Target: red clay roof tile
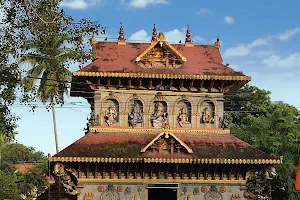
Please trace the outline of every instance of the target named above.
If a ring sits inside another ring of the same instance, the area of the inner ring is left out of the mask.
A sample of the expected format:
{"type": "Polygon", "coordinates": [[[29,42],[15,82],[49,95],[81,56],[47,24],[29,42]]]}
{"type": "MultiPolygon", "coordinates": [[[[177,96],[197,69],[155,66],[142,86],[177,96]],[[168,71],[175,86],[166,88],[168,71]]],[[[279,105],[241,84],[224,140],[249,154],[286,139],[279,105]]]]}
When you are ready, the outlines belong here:
{"type": "Polygon", "coordinates": [[[241,140],[229,134],[205,133],[174,133],[177,137],[191,148],[192,148],[194,153],[190,154],[182,152],[183,153],[177,153],[172,155],[154,154],[150,151],[146,151],[145,153],[140,153],[140,150],[144,147],[160,133],[156,132],[117,132],[102,132],[100,133],[88,134],[78,140],[54,156],[55,157],[90,157],[133,158],[144,158],[142,157],[151,158],[194,158],[199,159],[203,158],[238,159],[274,159],[275,157],[271,156],[241,140]]]}
{"type": "Polygon", "coordinates": [[[240,72],[236,72],[231,68],[222,64],[222,58],[218,49],[210,45],[195,45],[192,47],[186,47],[182,44],[173,44],[172,46],[180,53],[187,58],[187,62],[184,63],[183,66],[177,69],[145,69],[140,67],[136,65],[135,60],[150,44],[148,43],[128,43],[125,45],[119,45],[115,42],[98,42],[95,46],[95,52],[97,59],[96,60],[80,70],[78,71],[91,72],[115,72],[138,73],[161,74],[166,74],[164,73],[173,74],[196,75],[215,75],[238,76],[244,76],[244,74],[240,72]]]}

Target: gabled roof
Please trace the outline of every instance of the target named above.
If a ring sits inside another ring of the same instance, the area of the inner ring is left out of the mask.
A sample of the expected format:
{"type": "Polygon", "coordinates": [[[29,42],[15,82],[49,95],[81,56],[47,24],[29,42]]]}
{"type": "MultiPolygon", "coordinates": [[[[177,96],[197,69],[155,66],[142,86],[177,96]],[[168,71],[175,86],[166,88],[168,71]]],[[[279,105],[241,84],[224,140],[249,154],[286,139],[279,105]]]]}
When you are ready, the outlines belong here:
{"type": "Polygon", "coordinates": [[[146,150],[156,142],[162,137],[169,138],[170,136],[176,140],[174,141],[176,141],[189,153],[193,153],[193,150],[176,136],[175,134],[169,131],[162,131],[162,132],[158,134],[155,138],[142,149],[141,150],[142,153],[146,152],[146,150]]]}
{"type": "Polygon", "coordinates": [[[170,51],[174,53],[174,54],[179,60],[182,63],[186,62],[186,58],[177,51],[173,46],[168,43],[163,35],[163,34],[160,33],[158,40],[159,41],[156,41],[152,42],[150,46],[138,56],[138,57],[134,60],[138,62],[139,61],[156,46],[159,45],[165,49],[170,51]]]}
{"type": "Polygon", "coordinates": [[[141,130],[137,131],[125,131],[91,133],[87,134],[52,157],[52,161],[68,161],[91,162],[107,162],[110,160],[116,162],[120,162],[123,160],[137,160],[152,161],[161,160],[167,162],[174,162],[170,160],[185,160],[189,162],[193,160],[197,160],[201,162],[236,163],[271,164],[278,164],[282,162],[279,158],[269,155],[230,134],[202,132],[197,131],[193,132],[184,132],[173,130],[173,132],[177,137],[181,141],[194,151],[193,153],[189,153],[182,151],[180,153],[172,154],[160,154],[149,151],[143,153],[139,152],[152,141],[160,133],[155,129],[151,131],[145,131],[141,130]]]}
{"type": "Polygon", "coordinates": [[[137,61],[147,52],[159,43],[159,41],[151,43],[126,43],[126,45],[120,45],[116,42],[98,42],[93,45],[95,54],[97,59],[88,65],[73,73],[74,76],[108,76],[115,77],[113,76],[124,77],[144,77],[143,74],[147,75],[158,74],[162,76],[166,75],[172,77],[174,76],[171,75],[186,76],[192,79],[201,79],[197,76],[205,76],[209,75],[220,76],[227,76],[236,77],[236,80],[251,80],[251,78],[246,76],[241,72],[234,71],[230,66],[224,65],[219,49],[211,45],[193,45],[193,47],[187,47],[183,44],[170,44],[166,42],[162,42],[164,48],[166,48],[177,56],[182,64],[182,66],[178,68],[158,69],[160,68],[144,68],[137,65],[137,61]]]}

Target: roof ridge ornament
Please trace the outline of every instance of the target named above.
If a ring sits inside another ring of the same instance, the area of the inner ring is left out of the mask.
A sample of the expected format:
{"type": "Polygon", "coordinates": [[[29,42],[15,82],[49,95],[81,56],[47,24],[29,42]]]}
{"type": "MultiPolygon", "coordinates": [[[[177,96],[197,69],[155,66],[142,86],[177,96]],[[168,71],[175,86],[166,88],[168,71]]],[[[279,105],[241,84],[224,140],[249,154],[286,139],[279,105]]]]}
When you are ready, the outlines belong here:
{"type": "Polygon", "coordinates": [[[186,36],[185,43],[185,47],[193,47],[193,44],[191,39],[191,35],[189,27],[189,25],[187,25],[186,36]]]}
{"type": "Polygon", "coordinates": [[[124,30],[122,26],[122,23],[120,23],[119,35],[118,40],[118,45],[126,45],[124,34],[124,30]]]}
{"type": "Polygon", "coordinates": [[[156,42],[158,40],[157,35],[156,26],[154,23],[154,28],[153,29],[151,42],[156,42]]]}
{"type": "Polygon", "coordinates": [[[166,42],[166,39],[163,33],[161,31],[158,36],[158,40],[161,47],[162,47],[163,43],[166,42]]]}
{"type": "Polygon", "coordinates": [[[218,49],[221,47],[219,38],[219,36],[213,46],[218,49]]]}
{"type": "Polygon", "coordinates": [[[189,25],[187,25],[186,36],[185,43],[192,43],[190,29],[189,30],[189,25]]]}

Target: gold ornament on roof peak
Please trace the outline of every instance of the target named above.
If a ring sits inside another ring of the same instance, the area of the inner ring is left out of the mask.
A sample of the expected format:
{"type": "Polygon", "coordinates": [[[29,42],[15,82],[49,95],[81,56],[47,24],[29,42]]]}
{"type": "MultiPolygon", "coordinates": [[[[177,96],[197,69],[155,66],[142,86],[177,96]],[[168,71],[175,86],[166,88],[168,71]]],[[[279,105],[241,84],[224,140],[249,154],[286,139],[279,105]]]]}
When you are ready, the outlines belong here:
{"type": "Polygon", "coordinates": [[[220,44],[219,36],[216,41],[213,46],[214,46],[214,47],[219,49],[221,45],[220,44]]]}
{"type": "Polygon", "coordinates": [[[158,40],[161,47],[162,47],[163,43],[166,42],[166,39],[163,33],[161,31],[158,36],[158,40]]]}
{"type": "Polygon", "coordinates": [[[157,33],[155,24],[154,23],[154,28],[153,29],[151,42],[156,42],[157,40],[157,33]]]}
{"type": "Polygon", "coordinates": [[[161,41],[166,41],[166,39],[163,33],[161,31],[158,36],[158,40],[161,41]]]}
{"type": "Polygon", "coordinates": [[[185,43],[191,43],[192,41],[191,40],[191,36],[190,32],[189,25],[187,27],[186,36],[185,43]]]}
{"type": "Polygon", "coordinates": [[[96,40],[93,35],[89,40],[91,45],[92,45],[98,42],[96,40]]]}
{"type": "Polygon", "coordinates": [[[125,41],[123,28],[122,25],[122,23],[120,23],[121,26],[120,27],[119,34],[118,41],[125,41]]]}

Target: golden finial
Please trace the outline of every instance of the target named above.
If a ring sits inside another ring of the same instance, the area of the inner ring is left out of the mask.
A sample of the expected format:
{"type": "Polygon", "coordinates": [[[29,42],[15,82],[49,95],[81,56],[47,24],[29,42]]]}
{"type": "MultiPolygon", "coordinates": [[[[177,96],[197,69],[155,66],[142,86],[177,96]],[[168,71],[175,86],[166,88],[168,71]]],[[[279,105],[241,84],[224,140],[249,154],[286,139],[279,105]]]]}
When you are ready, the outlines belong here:
{"type": "Polygon", "coordinates": [[[158,36],[158,40],[161,47],[162,47],[163,43],[164,41],[165,43],[166,39],[163,33],[161,31],[158,36]]]}
{"type": "Polygon", "coordinates": [[[96,43],[97,43],[97,42],[94,37],[93,35],[89,40],[90,40],[90,44],[92,45],[96,43]]]}
{"type": "Polygon", "coordinates": [[[189,26],[188,24],[186,34],[186,38],[185,43],[192,43],[191,39],[190,28],[189,30],[189,26]]]}
{"type": "Polygon", "coordinates": [[[157,36],[156,27],[154,23],[154,28],[153,29],[151,42],[156,42],[157,40],[157,36]]]}
{"type": "Polygon", "coordinates": [[[158,40],[161,41],[166,41],[166,39],[163,33],[161,31],[158,36],[158,40]]]}
{"type": "Polygon", "coordinates": [[[213,46],[214,46],[214,47],[219,49],[221,45],[220,44],[219,36],[216,41],[213,46]]]}
{"type": "Polygon", "coordinates": [[[121,42],[125,41],[123,27],[122,28],[122,23],[120,23],[121,26],[120,27],[118,41],[123,41],[121,42]]]}

